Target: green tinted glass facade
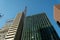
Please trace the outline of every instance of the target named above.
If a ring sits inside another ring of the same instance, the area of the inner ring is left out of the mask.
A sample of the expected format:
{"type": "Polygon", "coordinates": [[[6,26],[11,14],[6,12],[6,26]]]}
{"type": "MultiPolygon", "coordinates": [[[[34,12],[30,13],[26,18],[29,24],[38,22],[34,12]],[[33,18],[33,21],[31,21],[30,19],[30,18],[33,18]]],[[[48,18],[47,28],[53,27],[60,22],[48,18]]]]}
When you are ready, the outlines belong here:
{"type": "Polygon", "coordinates": [[[24,25],[22,35],[21,40],[59,40],[57,35],[53,27],[49,21],[45,13],[41,13],[43,14],[31,15],[33,16],[27,16],[24,22],[24,25]]]}

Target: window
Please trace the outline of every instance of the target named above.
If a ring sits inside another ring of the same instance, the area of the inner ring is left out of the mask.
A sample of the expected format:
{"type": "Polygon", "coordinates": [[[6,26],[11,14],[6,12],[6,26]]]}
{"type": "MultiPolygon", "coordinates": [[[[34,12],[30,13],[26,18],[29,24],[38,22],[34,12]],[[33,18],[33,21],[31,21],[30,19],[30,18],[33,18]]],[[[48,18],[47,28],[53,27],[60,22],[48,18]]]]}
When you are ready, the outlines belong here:
{"type": "Polygon", "coordinates": [[[1,34],[0,36],[1,38],[1,34]]]}

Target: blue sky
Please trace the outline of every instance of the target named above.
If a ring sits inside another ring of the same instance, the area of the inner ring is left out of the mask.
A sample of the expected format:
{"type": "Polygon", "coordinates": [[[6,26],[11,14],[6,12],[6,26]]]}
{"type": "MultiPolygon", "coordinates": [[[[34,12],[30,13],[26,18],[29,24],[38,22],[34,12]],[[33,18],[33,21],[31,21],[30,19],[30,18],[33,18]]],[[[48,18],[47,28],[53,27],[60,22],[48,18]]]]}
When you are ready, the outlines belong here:
{"type": "Polygon", "coordinates": [[[45,12],[47,15],[51,23],[54,27],[59,36],[60,36],[60,29],[56,23],[54,19],[54,15],[53,17],[54,13],[53,9],[54,10],[53,8],[55,4],[60,4],[60,0],[0,0],[0,14],[1,12],[4,16],[1,18],[0,19],[0,28],[3,27],[3,26],[9,18],[10,19],[11,19],[15,17],[17,13],[22,12],[24,9],[26,5],[27,7],[27,16],[40,13],[45,12]]]}

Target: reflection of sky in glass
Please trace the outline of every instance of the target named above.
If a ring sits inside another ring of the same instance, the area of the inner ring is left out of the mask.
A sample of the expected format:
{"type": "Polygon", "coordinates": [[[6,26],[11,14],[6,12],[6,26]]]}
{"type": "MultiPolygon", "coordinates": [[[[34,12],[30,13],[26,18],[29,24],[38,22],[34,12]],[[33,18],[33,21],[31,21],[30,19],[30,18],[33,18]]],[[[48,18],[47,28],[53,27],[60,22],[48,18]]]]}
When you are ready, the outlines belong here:
{"type": "Polygon", "coordinates": [[[0,0],[0,13],[4,14],[5,15],[1,18],[0,19],[0,28],[3,26],[8,19],[13,18],[15,17],[17,13],[23,11],[25,6],[27,6],[27,15],[38,14],[36,13],[46,12],[47,15],[50,21],[58,33],[60,37],[60,29],[56,23],[54,19],[53,12],[54,14],[53,9],[54,11],[53,6],[56,4],[60,4],[60,0],[28,0],[30,1],[26,0],[0,0]]]}

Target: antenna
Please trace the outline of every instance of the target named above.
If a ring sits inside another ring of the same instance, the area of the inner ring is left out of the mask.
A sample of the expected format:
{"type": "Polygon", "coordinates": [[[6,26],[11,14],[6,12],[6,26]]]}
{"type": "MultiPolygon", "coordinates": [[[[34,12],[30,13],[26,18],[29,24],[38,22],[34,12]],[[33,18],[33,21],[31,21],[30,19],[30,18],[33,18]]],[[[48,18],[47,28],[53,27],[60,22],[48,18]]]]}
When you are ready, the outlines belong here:
{"type": "Polygon", "coordinates": [[[23,12],[24,12],[24,15],[26,15],[27,10],[27,6],[25,6],[25,8],[23,12]]]}

